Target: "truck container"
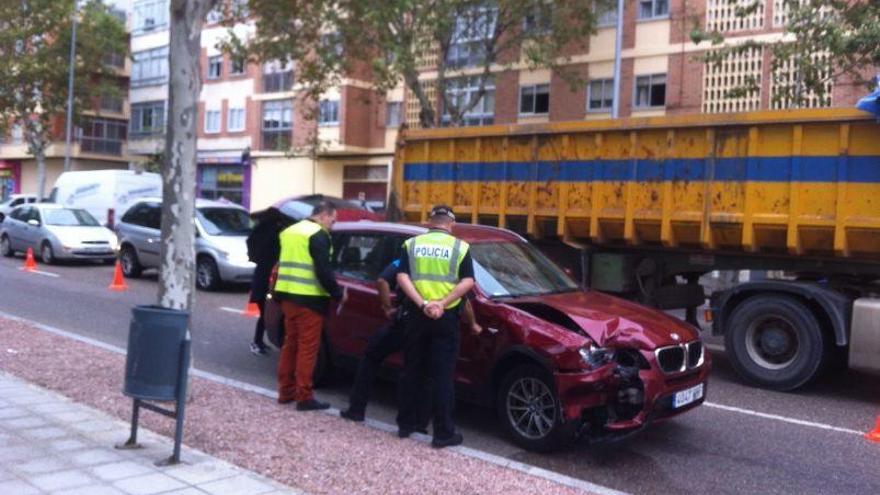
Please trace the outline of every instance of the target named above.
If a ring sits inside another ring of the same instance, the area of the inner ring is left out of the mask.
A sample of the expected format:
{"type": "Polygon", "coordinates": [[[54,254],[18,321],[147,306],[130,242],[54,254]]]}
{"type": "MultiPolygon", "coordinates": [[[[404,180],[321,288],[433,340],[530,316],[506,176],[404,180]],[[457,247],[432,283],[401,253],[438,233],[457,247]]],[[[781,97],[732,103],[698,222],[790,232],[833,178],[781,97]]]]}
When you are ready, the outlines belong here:
{"type": "Polygon", "coordinates": [[[616,293],[662,309],[686,308],[686,319],[696,324],[696,311],[707,299],[699,277],[714,270],[772,270],[783,275],[711,293],[712,330],[725,336],[726,353],[741,376],[761,386],[787,390],[802,386],[828,364],[848,361],[852,368],[880,370],[880,316],[880,127],[869,114],[847,108],[660,117],[542,124],[412,130],[401,133],[395,159],[393,188],[398,206],[408,220],[424,221],[432,203],[450,204],[461,221],[505,227],[528,235],[595,289],[616,293]]]}

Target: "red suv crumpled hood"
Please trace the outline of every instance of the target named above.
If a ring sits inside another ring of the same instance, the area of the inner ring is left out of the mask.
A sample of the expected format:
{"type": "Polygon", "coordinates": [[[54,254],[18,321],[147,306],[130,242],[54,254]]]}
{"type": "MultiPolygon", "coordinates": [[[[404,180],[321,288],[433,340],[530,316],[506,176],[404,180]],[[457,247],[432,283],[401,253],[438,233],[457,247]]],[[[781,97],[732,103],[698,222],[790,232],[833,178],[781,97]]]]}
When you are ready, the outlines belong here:
{"type": "Polygon", "coordinates": [[[518,299],[514,302],[542,303],[566,314],[576,323],[601,347],[617,344],[649,350],[659,347],[692,341],[698,337],[697,331],[690,325],[674,317],[660,311],[595,291],[583,291],[518,299]],[[673,338],[673,334],[677,334],[678,339],[673,338]]]}

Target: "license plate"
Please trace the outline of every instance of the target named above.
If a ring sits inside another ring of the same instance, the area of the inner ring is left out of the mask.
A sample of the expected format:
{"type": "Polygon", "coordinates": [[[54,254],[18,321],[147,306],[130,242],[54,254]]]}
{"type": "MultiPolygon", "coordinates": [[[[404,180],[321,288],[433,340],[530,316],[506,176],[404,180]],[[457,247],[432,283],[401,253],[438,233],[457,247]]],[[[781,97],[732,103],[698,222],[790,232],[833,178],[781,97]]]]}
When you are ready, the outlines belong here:
{"type": "Polygon", "coordinates": [[[673,408],[679,408],[690,404],[702,398],[704,393],[704,384],[702,384],[677,392],[673,397],[673,408]]]}

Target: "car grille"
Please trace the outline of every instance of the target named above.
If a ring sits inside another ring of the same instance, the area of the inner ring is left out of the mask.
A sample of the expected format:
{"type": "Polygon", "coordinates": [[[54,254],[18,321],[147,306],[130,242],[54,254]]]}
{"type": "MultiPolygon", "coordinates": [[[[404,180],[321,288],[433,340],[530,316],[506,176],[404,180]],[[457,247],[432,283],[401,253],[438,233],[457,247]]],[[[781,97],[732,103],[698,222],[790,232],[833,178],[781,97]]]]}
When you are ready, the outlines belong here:
{"type": "Polygon", "coordinates": [[[655,354],[658,365],[665,374],[679,373],[702,366],[704,359],[704,354],[702,342],[697,340],[689,343],[659,348],[655,350],[655,354]]]}
{"type": "Polygon", "coordinates": [[[100,240],[96,241],[82,241],[82,244],[87,245],[107,245],[110,243],[107,241],[103,241],[100,240]]]}

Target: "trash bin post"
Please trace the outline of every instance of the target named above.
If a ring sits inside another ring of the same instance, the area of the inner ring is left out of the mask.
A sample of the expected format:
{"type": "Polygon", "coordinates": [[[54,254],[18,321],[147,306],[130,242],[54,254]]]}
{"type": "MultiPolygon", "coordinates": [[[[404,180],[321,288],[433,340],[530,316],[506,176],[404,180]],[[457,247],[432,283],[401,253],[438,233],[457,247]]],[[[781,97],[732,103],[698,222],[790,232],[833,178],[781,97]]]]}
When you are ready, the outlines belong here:
{"type": "Polygon", "coordinates": [[[178,464],[180,461],[180,453],[182,442],[188,379],[188,373],[190,362],[191,339],[188,331],[187,335],[182,344],[180,370],[178,377],[176,406],[173,417],[176,419],[174,446],[172,456],[165,460],[155,463],[159,466],[164,466],[178,464]]]}

